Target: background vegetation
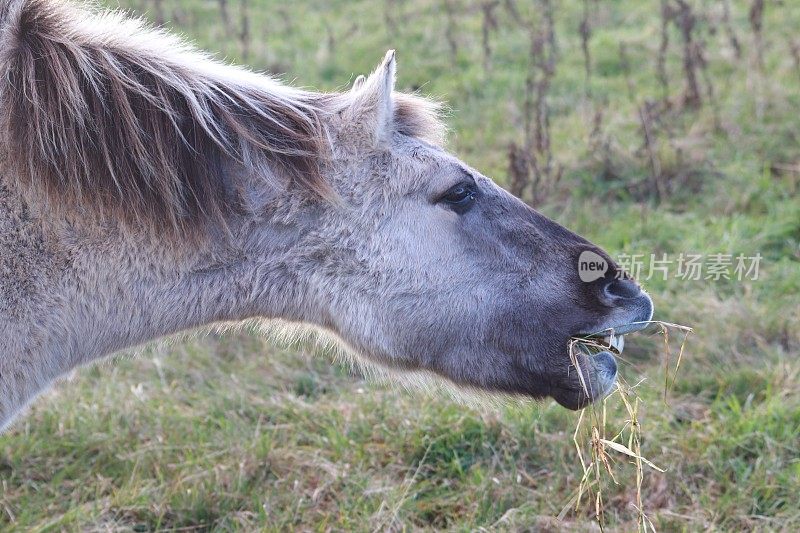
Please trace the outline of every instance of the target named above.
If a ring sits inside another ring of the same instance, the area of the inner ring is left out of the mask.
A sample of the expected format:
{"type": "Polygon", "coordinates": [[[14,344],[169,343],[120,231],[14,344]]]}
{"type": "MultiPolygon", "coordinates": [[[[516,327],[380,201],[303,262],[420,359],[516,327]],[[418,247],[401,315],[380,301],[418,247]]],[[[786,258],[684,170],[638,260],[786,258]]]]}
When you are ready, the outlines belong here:
{"type": "MultiPolygon", "coordinates": [[[[209,51],[284,76],[288,81],[328,91],[346,87],[356,74],[371,71],[387,48],[398,49],[399,88],[442,97],[452,106],[450,147],[462,157],[556,219],[617,254],[762,254],[758,280],[684,280],[657,276],[645,282],[656,303],[658,318],[695,326],[674,391],[664,403],[660,337],[631,337],[621,371],[643,398],[644,455],[668,470],[645,472],[644,508],[658,530],[800,530],[800,112],[800,5],[791,0],[601,0],[387,0],[383,1],[129,0],[122,5],[181,32],[209,51]]],[[[577,416],[551,404],[463,406],[442,395],[398,390],[369,382],[301,346],[282,347],[246,332],[194,338],[86,370],[36,403],[29,416],[0,438],[0,530],[162,530],[251,529],[358,530],[410,528],[582,530],[596,528],[592,504],[568,508],[560,524],[555,518],[569,503],[581,475],[572,441],[577,416]]],[[[605,525],[611,530],[636,530],[635,487],[630,466],[618,456],[619,484],[605,487],[605,525]]],[[[623,425],[626,416],[612,407],[612,424],[623,425]]]]}

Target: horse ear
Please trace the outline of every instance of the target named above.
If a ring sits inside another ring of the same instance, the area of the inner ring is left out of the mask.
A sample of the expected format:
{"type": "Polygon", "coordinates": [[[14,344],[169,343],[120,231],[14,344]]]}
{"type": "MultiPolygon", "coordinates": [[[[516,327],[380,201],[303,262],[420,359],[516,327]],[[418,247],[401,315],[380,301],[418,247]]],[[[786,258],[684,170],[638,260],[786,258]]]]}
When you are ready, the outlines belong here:
{"type": "Polygon", "coordinates": [[[348,114],[352,125],[357,125],[362,132],[370,137],[373,144],[377,144],[390,133],[393,113],[392,93],[394,89],[396,69],[395,54],[394,50],[390,50],[386,54],[380,66],[367,78],[362,81],[357,79],[352,90],[353,98],[348,114]]]}

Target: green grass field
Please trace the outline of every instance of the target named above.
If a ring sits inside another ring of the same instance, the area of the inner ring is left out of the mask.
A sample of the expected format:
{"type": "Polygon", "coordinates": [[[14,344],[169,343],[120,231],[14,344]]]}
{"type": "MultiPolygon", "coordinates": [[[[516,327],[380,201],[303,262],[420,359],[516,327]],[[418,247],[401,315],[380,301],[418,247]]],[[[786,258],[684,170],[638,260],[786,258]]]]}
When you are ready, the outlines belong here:
{"type": "MultiPolygon", "coordinates": [[[[675,259],[681,254],[761,256],[758,279],[677,279],[674,263],[666,281],[659,274],[643,282],[655,301],[657,318],[694,327],[675,385],[665,403],[662,340],[658,335],[629,336],[620,372],[642,397],[642,454],[667,472],[644,468],[643,509],[658,531],[800,531],[800,73],[800,4],[767,0],[760,34],[753,29],[750,1],[733,0],[727,20],[723,1],[689,1],[695,21],[691,34],[700,102],[690,102],[681,25],[670,21],[664,63],[666,87],[658,79],[662,8],[657,0],[588,0],[590,74],[588,85],[580,32],[584,2],[554,1],[555,69],[548,91],[550,146],[562,176],[537,198],[537,208],[607,249],[612,254],[643,254],[645,276],[652,253],[675,259]]],[[[305,344],[280,345],[246,330],[222,335],[202,335],[145,349],[81,371],[35,403],[28,415],[0,438],[0,531],[386,530],[416,529],[574,531],[598,529],[592,500],[569,506],[582,474],[572,439],[578,416],[551,403],[462,403],[434,391],[411,391],[371,382],[305,344]]],[[[488,23],[478,0],[314,1],[228,0],[226,25],[219,2],[208,0],[165,0],[159,5],[134,0],[123,5],[167,25],[221,56],[279,74],[292,83],[324,90],[340,89],[376,65],[387,48],[397,48],[399,88],[443,98],[450,105],[450,149],[501,184],[509,184],[508,144],[524,145],[526,82],[532,49],[526,23],[538,27],[542,13],[537,1],[498,2],[488,23]]],[[[637,530],[635,468],[619,453],[614,466],[619,485],[604,477],[604,525],[609,530],[637,530]]],[[[621,430],[628,416],[613,399],[609,401],[609,426],[621,430]]]]}

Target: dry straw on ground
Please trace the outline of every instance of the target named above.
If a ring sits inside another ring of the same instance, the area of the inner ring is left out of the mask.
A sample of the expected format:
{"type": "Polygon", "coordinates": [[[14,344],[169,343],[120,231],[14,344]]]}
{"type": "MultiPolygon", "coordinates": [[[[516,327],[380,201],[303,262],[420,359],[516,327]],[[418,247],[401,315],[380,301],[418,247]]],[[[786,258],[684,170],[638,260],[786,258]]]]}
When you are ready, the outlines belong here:
{"type": "MultiPolygon", "coordinates": [[[[635,483],[636,489],[635,502],[638,530],[644,532],[656,530],[643,505],[642,488],[646,467],[664,473],[664,469],[642,455],[641,447],[643,432],[639,417],[643,403],[636,391],[642,382],[630,385],[620,376],[614,391],[601,402],[581,411],[578,417],[573,439],[582,470],[580,482],[571,499],[559,515],[560,520],[572,509],[578,511],[585,500],[591,505],[596,519],[602,531],[604,524],[604,499],[603,488],[610,482],[616,485],[626,484],[614,467],[620,458],[635,465],[635,483]],[[618,402],[622,405],[626,418],[617,432],[612,434],[609,425],[609,405],[618,402]]],[[[689,334],[693,331],[691,327],[660,321],[649,321],[648,325],[657,325],[663,338],[663,353],[665,377],[664,388],[664,401],[675,382],[689,334]],[[684,334],[675,360],[674,371],[671,370],[672,351],[670,347],[670,330],[675,330],[684,334]]],[[[612,348],[594,336],[588,338],[573,338],[569,345],[570,357],[577,370],[577,355],[581,350],[591,354],[612,348]]],[[[585,390],[589,391],[582,375],[578,372],[585,390]]]]}

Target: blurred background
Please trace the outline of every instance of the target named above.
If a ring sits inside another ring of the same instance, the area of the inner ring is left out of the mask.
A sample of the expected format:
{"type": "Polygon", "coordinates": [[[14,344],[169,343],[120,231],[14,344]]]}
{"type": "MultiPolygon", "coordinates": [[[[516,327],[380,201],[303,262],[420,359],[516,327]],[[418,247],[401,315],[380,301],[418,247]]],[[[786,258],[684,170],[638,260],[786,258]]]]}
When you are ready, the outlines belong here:
{"type": "MultiPolygon", "coordinates": [[[[655,301],[657,318],[694,327],[673,389],[665,402],[663,338],[656,334],[629,337],[620,372],[641,396],[642,453],[667,471],[645,470],[641,504],[658,530],[800,530],[800,33],[800,5],[792,0],[344,0],[287,2],[267,0],[124,0],[120,6],[181,34],[222,58],[273,73],[296,85],[326,91],[347,89],[357,75],[371,71],[390,47],[398,50],[398,89],[433,96],[449,103],[449,149],[532,205],[621,258],[639,259],[639,277],[655,301]],[[701,275],[687,275],[684,259],[699,255],[701,275]],[[738,257],[748,259],[746,272],[736,270],[738,257]]],[[[300,530],[473,529],[596,530],[594,501],[573,501],[582,474],[572,438],[578,416],[551,403],[464,406],[445,395],[375,384],[308,345],[276,343],[246,331],[192,337],[82,371],[37,402],[29,415],[0,439],[0,530],[300,530]]],[[[635,473],[622,455],[614,466],[619,483],[604,486],[604,524],[613,531],[637,529],[635,473]]],[[[622,429],[627,418],[623,409],[609,405],[609,426],[622,429]]]]}

